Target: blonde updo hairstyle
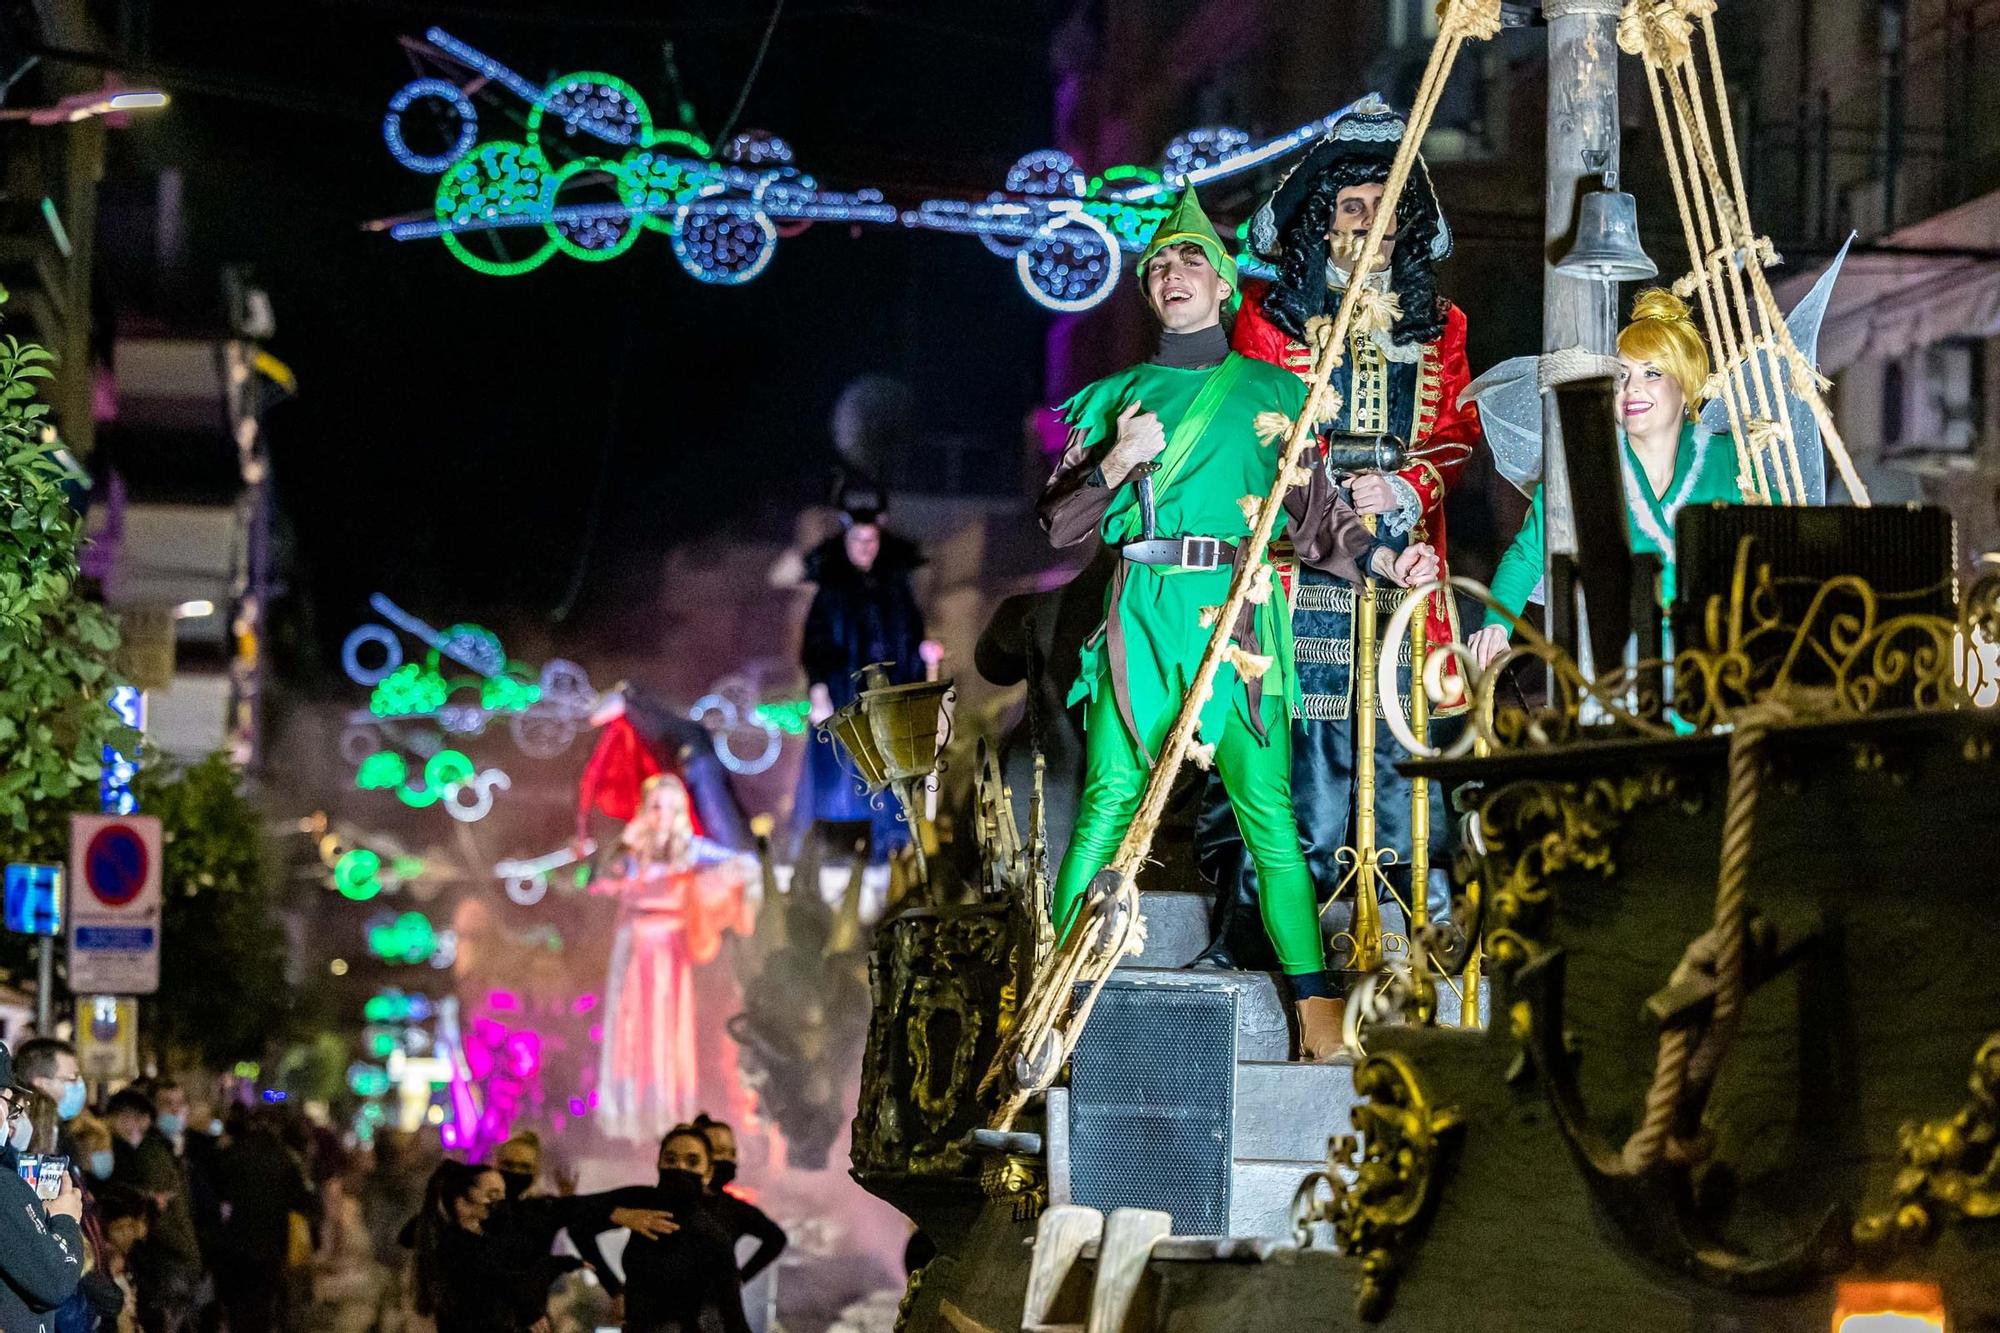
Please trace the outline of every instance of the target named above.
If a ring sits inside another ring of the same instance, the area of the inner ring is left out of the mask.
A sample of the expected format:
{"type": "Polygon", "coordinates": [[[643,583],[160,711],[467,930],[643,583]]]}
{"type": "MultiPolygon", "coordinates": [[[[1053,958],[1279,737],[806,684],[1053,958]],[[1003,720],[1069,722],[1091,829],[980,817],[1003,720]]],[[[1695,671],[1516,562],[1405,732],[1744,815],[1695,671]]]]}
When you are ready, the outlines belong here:
{"type": "Polygon", "coordinates": [[[1634,300],[1631,322],[1619,333],[1616,346],[1621,355],[1640,361],[1650,361],[1675,379],[1683,391],[1687,415],[1696,416],[1710,370],[1708,350],[1693,322],[1688,305],[1668,289],[1652,288],[1641,291],[1634,300]]]}

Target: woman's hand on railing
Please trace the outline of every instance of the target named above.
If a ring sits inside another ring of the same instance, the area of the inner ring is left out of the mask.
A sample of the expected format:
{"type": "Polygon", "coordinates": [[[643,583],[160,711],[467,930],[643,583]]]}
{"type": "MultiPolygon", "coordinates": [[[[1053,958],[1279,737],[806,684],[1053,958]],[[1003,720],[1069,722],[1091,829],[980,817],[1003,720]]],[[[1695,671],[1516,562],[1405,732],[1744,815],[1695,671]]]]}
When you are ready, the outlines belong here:
{"type": "Polygon", "coordinates": [[[1482,628],[1469,637],[1466,646],[1482,670],[1508,650],[1510,639],[1509,632],[1504,626],[1490,625],[1482,628]]]}

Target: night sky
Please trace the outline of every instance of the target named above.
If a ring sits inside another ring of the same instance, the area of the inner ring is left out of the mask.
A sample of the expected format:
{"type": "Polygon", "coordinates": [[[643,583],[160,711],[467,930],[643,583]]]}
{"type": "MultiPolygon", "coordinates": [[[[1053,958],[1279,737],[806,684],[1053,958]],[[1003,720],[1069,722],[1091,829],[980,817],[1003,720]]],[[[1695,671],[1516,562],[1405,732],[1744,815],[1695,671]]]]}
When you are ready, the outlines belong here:
{"type": "MultiPolygon", "coordinates": [[[[763,4],[439,3],[308,0],[282,5],[213,2],[158,10],[107,44],[133,54],[131,81],[159,82],[175,95],[171,109],[115,134],[101,220],[101,295],[126,329],[219,332],[218,267],[246,262],[271,295],[279,330],[271,348],[297,372],[302,392],[269,418],[279,498],[293,541],[292,669],[323,665],[374,589],[442,618],[550,619],[589,558],[564,632],[605,632],[654,575],[662,550],[722,531],[783,535],[796,508],[824,494],[830,457],[828,409],[852,376],[879,371],[907,379],[927,427],[972,435],[1009,455],[1018,448],[1023,412],[1041,400],[1042,334],[1049,318],[975,239],[822,225],[783,241],[767,273],[743,288],[705,287],[677,267],[665,236],[647,234],[620,260],[590,266],[559,256],[531,275],[496,279],[464,269],[435,242],[400,243],[358,228],[367,219],[428,210],[435,180],[397,165],[380,137],[386,99],[415,73],[396,39],[436,23],[537,81],[559,72],[601,69],[636,85],[662,126],[674,122],[661,46],[668,39],[701,130],[713,136],[741,88],[769,12],[763,4]],[[162,269],[149,201],[161,166],[184,172],[184,263],[162,269]]],[[[1049,141],[1048,0],[998,7],[961,0],[898,0],[872,5],[790,0],[739,124],[789,139],[802,166],[831,188],[879,187],[895,202],[936,195],[976,198],[1000,186],[1010,162],[1049,141]]],[[[514,137],[482,103],[483,137],[514,137]]]]}

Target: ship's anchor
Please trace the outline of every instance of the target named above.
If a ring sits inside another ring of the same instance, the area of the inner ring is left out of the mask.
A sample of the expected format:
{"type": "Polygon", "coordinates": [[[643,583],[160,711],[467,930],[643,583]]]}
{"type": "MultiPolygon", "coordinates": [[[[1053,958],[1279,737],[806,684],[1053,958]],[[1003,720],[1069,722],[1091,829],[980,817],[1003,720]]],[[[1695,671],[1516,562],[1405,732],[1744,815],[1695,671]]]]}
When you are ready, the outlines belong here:
{"type": "MultiPolygon", "coordinates": [[[[1791,1290],[1844,1260],[1849,1220],[1843,1207],[1830,1208],[1800,1243],[1774,1255],[1749,1255],[1732,1250],[1715,1235],[1702,1214],[1696,1176],[1705,1145],[1702,1122],[1711,1082],[1687,1083],[1671,1106],[1671,1130],[1658,1152],[1637,1154],[1612,1142],[1593,1122],[1578,1084],[1575,1057],[1566,1045],[1564,1019],[1566,959],[1561,947],[1541,950],[1514,975],[1516,993],[1527,1006],[1527,1030],[1518,1033],[1546,1092],[1552,1112],[1595,1202],[1641,1254],[1665,1267],[1724,1290],[1751,1293],[1791,1290]]],[[[1678,977],[1646,1003],[1647,1014],[1659,1022],[1664,1044],[1679,1034],[1697,1033],[1712,1017],[1717,988],[1713,977],[1678,977]]],[[[1791,968],[1812,937],[1783,942],[1754,914],[1746,922],[1743,986],[1746,995],[1791,968]]]]}

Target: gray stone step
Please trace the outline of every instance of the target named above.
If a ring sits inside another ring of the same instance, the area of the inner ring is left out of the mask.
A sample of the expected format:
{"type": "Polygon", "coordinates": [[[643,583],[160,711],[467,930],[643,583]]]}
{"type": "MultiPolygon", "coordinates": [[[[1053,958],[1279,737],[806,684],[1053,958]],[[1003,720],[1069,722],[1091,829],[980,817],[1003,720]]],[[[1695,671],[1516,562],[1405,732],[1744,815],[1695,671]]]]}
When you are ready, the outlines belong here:
{"type": "Polygon", "coordinates": [[[1289,1160],[1316,1161],[1323,1157],[1329,1137],[1350,1132],[1354,1096],[1352,1067],[1347,1064],[1307,1064],[1242,1060],[1237,1066],[1236,1102],[1232,1152],[1236,1160],[1289,1160]]]}
{"type": "MultiPolygon", "coordinates": [[[[1120,981],[1167,985],[1227,985],[1238,992],[1238,1061],[1285,1061],[1292,1051],[1289,1018],[1290,999],[1277,974],[1257,972],[1194,970],[1145,963],[1142,957],[1136,964],[1122,966],[1115,971],[1120,981]]],[[[1462,1004],[1455,986],[1440,979],[1437,983],[1437,1026],[1459,1027],[1462,1004]]],[[[1480,1017],[1490,1018],[1487,990],[1482,986],[1480,997],[1480,1017]]],[[[1162,896],[1199,898],[1192,894],[1173,894],[1162,896]]]]}
{"type": "Polygon", "coordinates": [[[1141,910],[1146,930],[1145,946],[1142,954],[1123,960],[1122,967],[1182,968],[1195,959],[1209,944],[1210,897],[1203,893],[1179,890],[1142,890],[1140,894],[1141,910]]]}
{"type": "Polygon", "coordinates": [[[1237,1160],[1232,1169],[1230,1212],[1230,1236],[1235,1237],[1285,1238],[1292,1236],[1291,1211],[1296,1192],[1309,1173],[1324,1168],[1323,1155],[1311,1160],[1237,1160]]]}

